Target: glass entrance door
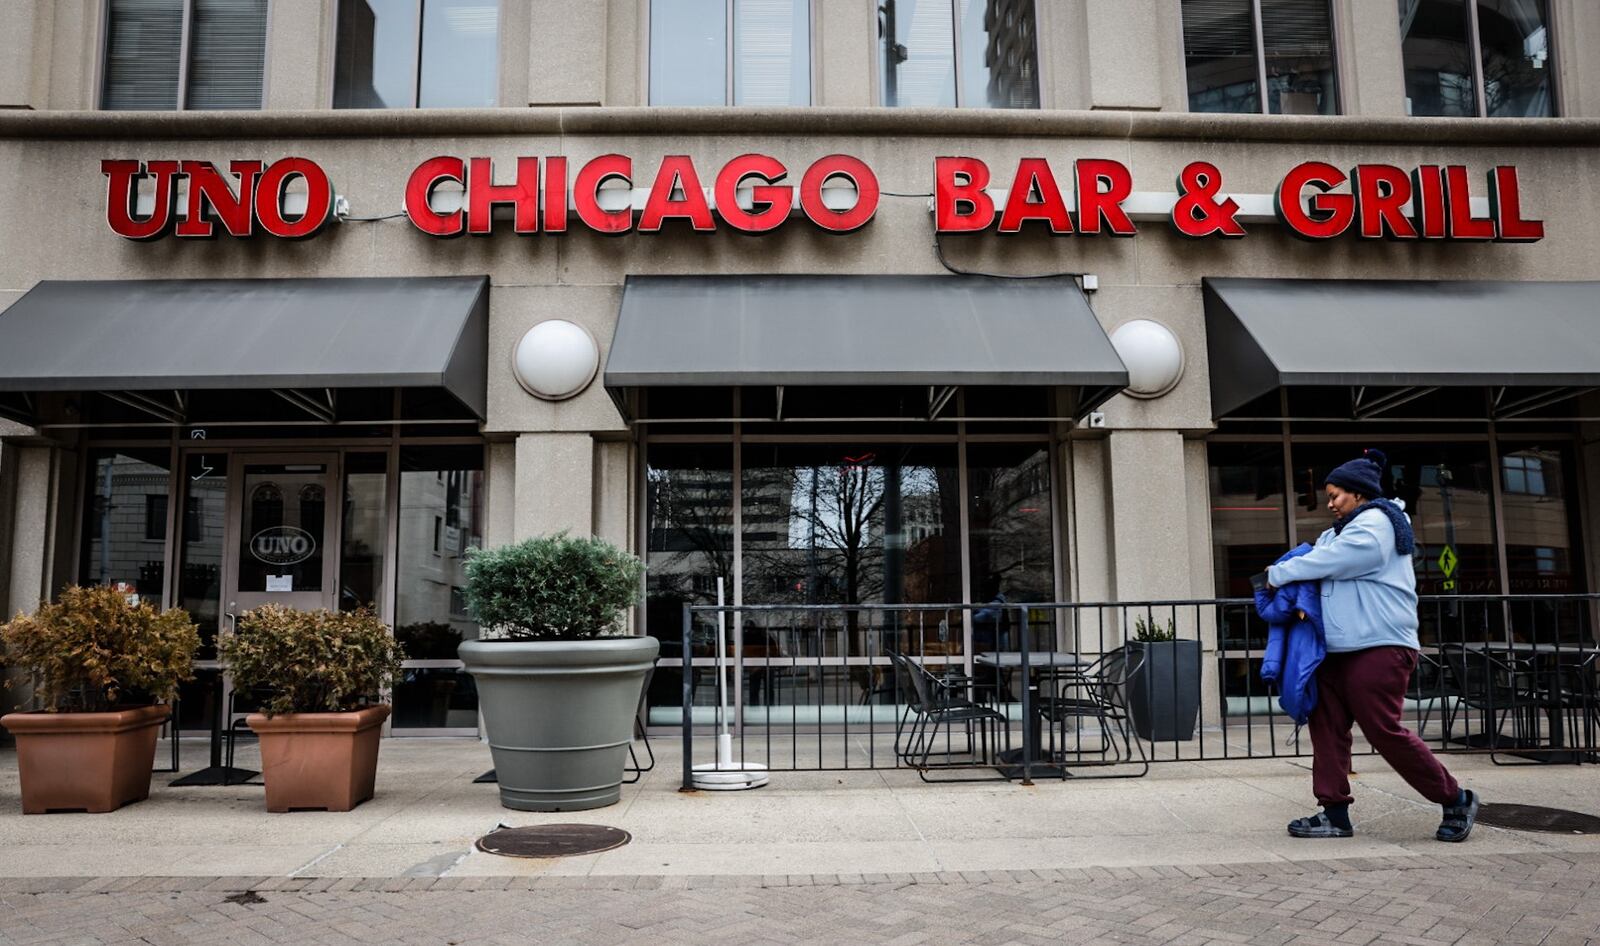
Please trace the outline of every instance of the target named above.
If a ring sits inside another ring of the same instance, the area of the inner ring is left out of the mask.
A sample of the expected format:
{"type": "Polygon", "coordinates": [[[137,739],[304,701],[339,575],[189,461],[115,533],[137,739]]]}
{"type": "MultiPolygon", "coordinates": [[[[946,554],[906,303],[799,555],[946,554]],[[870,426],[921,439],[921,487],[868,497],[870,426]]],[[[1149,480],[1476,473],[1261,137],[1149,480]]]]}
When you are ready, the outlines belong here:
{"type": "Polygon", "coordinates": [[[232,465],[230,490],[236,531],[229,544],[233,567],[228,611],[234,615],[270,603],[305,609],[333,608],[337,555],[329,553],[335,547],[335,517],[329,515],[329,500],[334,496],[336,459],[333,455],[309,454],[279,457],[240,455],[232,465]]]}

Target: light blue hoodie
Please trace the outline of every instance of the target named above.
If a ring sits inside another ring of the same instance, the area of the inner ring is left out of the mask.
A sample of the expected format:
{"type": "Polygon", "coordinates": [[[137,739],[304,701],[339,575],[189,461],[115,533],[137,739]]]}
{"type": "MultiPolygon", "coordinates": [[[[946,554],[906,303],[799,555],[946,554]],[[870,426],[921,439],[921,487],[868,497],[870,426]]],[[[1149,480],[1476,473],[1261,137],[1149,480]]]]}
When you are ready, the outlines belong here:
{"type": "Polygon", "coordinates": [[[1323,622],[1328,652],[1333,653],[1396,645],[1419,650],[1416,582],[1412,559],[1397,552],[1395,530],[1387,516],[1374,508],[1359,512],[1337,533],[1331,528],[1321,534],[1311,552],[1269,567],[1268,583],[1277,588],[1298,581],[1320,581],[1323,622]]]}

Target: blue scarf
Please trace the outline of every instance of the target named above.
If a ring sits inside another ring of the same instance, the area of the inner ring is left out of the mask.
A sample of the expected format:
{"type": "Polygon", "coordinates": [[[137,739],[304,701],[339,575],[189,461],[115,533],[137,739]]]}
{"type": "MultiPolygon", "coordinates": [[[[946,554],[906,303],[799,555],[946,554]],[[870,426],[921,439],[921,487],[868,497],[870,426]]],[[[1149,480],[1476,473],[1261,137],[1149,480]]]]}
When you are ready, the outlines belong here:
{"type": "Polygon", "coordinates": [[[1410,522],[1402,509],[1391,500],[1380,498],[1369,501],[1360,506],[1348,516],[1337,519],[1334,524],[1334,530],[1337,536],[1357,516],[1370,509],[1375,510],[1385,515],[1391,522],[1395,535],[1397,552],[1402,555],[1411,555],[1415,547],[1414,533],[1410,522]]]}

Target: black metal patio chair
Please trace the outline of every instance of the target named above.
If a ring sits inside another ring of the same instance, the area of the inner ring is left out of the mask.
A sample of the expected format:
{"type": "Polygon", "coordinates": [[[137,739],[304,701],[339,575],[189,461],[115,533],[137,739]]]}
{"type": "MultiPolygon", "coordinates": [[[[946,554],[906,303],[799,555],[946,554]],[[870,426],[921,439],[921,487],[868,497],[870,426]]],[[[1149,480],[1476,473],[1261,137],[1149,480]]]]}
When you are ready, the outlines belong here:
{"type": "Polygon", "coordinates": [[[1496,764],[1505,764],[1498,757],[1500,753],[1536,747],[1538,727],[1535,715],[1544,705],[1529,683],[1534,677],[1532,666],[1508,653],[1497,653],[1488,646],[1472,647],[1462,644],[1447,644],[1440,647],[1442,659],[1454,680],[1455,700],[1445,702],[1443,717],[1445,743],[1456,740],[1490,749],[1490,759],[1496,764]],[[1484,723],[1475,735],[1469,728],[1461,737],[1453,736],[1455,726],[1463,710],[1476,711],[1484,723]],[[1509,741],[1505,738],[1504,729],[1507,719],[1513,723],[1509,741]]]}
{"type": "Polygon", "coordinates": [[[1103,654],[1090,665],[1053,675],[1054,685],[1040,695],[1038,713],[1051,724],[1049,739],[1045,747],[1050,756],[1071,767],[1139,764],[1139,770],[1092,777],[1110,778],[1139,777],[1148,772],[1149,762],[1142,741],[1133,734],[1126,699],[1127,679],[1141,668],[1145,653],[1139,650],[1130,661],[1127,649],[1119,648],[1103,654]],[[1094,731],[1085,739],[1085,723],[1094,723],[1094,731]]]}
{"type": "Polygon", "coordinates": [[[994,753],[1000,749],[1003,731],[1009,729],[1007,716],[963,694],[981,695],[985,687],[965,676],[937,676],[919,663],[899,654],[889,653],[906,687],[906,717],[910,724],[910,733],[902,746],[902,733],[897,730],[896,755],[917,770],[923,781],[988,781],[996,779],[993,775],[971,778],[929,778],[929,771],[979,767],[992,762],[994,753]],[[965,737],[965,748],[958,750],[953,743],[954,730],[959,724],[965,737]],[[933,761],[943,732],[943,751],[938,753],[943,761],[933,761]]]}

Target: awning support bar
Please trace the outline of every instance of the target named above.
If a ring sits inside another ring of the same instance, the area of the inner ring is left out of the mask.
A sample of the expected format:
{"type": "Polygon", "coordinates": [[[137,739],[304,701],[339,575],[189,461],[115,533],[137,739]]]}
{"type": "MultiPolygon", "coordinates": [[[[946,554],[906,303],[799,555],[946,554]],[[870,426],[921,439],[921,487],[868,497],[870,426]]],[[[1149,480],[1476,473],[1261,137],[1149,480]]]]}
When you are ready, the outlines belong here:
{"type": "Polygon", "coordinates": [[[303,410],[314,418],[324,423],[333,424],[336,419],[334,392],[330,389],[322,389],[323,400],[301,391],[293,389],[274,389],[274,393],[289,403],[303,410]]]}
{"type": "Polygon", "coordinates": [[[1500,398],[1496,397],[1495,419],[1506,419],[1522,415],[1538,409],[1595,391],[1595,387],[1568,387],[1554,389],[1525,397],[1507,404],[1500,403],[1500,398]]]}
{"type": "Polygon", "coordinates": [[[1359,405],[1362,396],[1366,388],[1361,388],[1355,398],[1354,418],[1365,420],[1437,391],[1439,386],[1430,387],[1411,387],[1402,389],[1381,397],[1363,406],[1359,405]]]}
{"type": "Polygon", "coordinates": [[[176,425],[182,424],[185,419],[182,402],[175,406],[166,404],[142,393],[127,391],[102,391],[101,394],[107,398],[155,417],[159,420],[176,425]]]}
{"type": "Polygon", "coordinates": [[[936,420],[938,416],[954,396],[957,390],[956,386],[947,386],[939,387],[929,386],[929,406],[928,417],[929,421],[936,420]]]}
{"type": "Polygon", "coordinates": [[[783,414],[785,390],[785,386],[778,384],[775,388],[775,394],[776,404],[774,420],[780,422],[783,418],[783,414]]]}

